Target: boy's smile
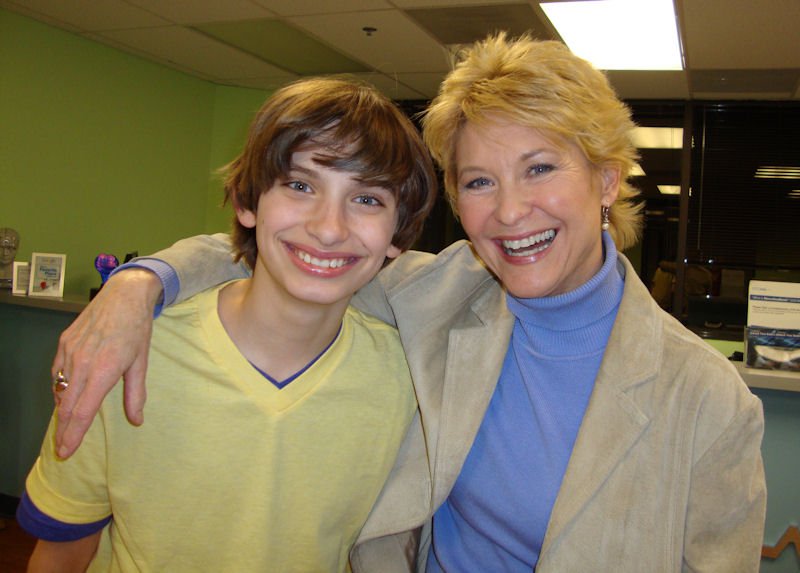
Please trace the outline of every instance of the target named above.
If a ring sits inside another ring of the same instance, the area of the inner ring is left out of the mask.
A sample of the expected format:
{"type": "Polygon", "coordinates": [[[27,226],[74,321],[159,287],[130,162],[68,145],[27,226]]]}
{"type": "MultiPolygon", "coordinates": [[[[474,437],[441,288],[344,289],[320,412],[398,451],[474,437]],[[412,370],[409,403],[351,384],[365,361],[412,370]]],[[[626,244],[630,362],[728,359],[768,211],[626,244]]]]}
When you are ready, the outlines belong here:
{"type": "Polygon", "coordinates": [[[323,269],[333,269],[342,267],[354,259],[349,258],[345,259],[345,258],[338,259],[324,258],[320,259],[309,254],[309,253],[295,249],[289,248],[305,263],[311,266],[312,271],[319,270],[315,268],[320,267],[323,269]]]}
{"type": "Polygon", "coordinates": [[[390,190],[365,184],[356,179],[357,173],[336,170],[315,162],[315,148],[307,148],[293,153],[291,169],[287,175],[275,181],[271,188],[260,196],[257,211],[239,210],[236,215],[244,226],[256,229],[258,255],[253,275],[254,285],[262,285],[273,297],[285,304],[303,303],[333,305],[342,312],[354,293],[372,279],[382,266],[386,257],[394,258],[401,253],[391,243],[397,220],[396,199],[390,190]]]}

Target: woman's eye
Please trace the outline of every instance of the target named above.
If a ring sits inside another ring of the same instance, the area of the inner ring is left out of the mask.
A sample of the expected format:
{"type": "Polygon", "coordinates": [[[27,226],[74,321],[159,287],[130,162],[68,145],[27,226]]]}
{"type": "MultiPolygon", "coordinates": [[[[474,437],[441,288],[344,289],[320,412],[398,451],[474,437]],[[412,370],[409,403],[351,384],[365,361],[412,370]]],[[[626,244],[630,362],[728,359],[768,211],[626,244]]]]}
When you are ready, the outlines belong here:
{"type": "Polygon", "coordinates": [[[491,182],[488,178],[478,177],[468,182],[464,185],[464,189],[473,191],[482,189],[491,186],[491,182]]]}
{"type": "Polygon", "coordinates": [[[529,172],[538,175],[549,173],[555,169],[555,166],[551,164],[537,164],[530,167],[529,172]]]}
{"type": "Polygon", "coordinates": [[[382,206],[383,202],[378,198],[374,196],[370,195],[360,195],[355,198],[355,202],[362,205],[373,206],[382,206]]]}

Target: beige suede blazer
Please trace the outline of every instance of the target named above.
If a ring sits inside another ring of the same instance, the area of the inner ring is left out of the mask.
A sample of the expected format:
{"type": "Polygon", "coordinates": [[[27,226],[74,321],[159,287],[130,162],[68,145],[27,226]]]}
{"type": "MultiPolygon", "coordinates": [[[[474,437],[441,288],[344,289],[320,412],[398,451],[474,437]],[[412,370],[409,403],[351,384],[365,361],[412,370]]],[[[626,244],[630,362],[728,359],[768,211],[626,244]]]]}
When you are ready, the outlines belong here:
{"type": "MultiPolygon", "coordinates": [[[[687,571],[732,573],[758,570],[765,514],[766,490],[760,448],[763,431],[762,407],[727,360],[658,307],[623,255],[617,262],[625,277],[623,297],[596,383],[551,517],[536,572],[559,573],[592,571],[669,572],[687,571]]],[[[412,424],[393,471],[352,552],[350,561],[355,572],[423,571],[428,548],[430,517],[449,494],[472,444],[498,379],[513,325],[502,288],[475,258],[468,242],[458,242],[436,256],[414,252],[401,256],[360,292],[354,304],[397,326],[409,361],[420,409],[412,424]]],[[[216,267],[207,248],[195,259],[178,249],[158,254],[177,269],[186,296],[199,279],[202,287],[235,274],[231,271],[212,279],[209,269],[216,267]]]]}

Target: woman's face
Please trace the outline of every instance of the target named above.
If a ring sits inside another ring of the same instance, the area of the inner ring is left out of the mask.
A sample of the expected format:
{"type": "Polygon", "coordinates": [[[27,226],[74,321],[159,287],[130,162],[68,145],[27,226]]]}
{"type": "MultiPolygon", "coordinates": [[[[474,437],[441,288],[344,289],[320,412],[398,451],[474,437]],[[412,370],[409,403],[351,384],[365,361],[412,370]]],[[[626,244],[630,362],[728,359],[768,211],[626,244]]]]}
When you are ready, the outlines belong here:
{"type": "Polygon", "coordinates": [[[602,267],[601,205],[610,206],[617,197],[620,170],[611,168],[594,169],[575,144],[556,145],[553,138],[535,129],[496,118],[482,125],[467,122],[457,135],[455,159],[458,209],[463,227],[483,261],[513,295],[522,298],[552,296],[573,290],[589,280],[602,267]]]}

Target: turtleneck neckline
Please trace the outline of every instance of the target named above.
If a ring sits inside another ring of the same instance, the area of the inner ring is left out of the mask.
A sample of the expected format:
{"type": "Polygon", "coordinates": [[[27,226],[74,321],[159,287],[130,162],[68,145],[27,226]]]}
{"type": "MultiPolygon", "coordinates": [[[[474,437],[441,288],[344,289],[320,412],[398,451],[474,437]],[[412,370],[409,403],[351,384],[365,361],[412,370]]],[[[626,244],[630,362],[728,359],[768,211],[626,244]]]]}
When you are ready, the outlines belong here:
{"type": "Polygon", "coordinates": [[[517,323],[514,336],[523,335],[538,352],[560,354],[568,348],[578,353],[604,348],[622,296],[624,281],[617,263],[617,250],[609,233],[603,231],[604,262],[600,270],[588,281],[573,291],[557,295],[537,298],[519,298],[507,294],[507,304],[517,323]]]}

